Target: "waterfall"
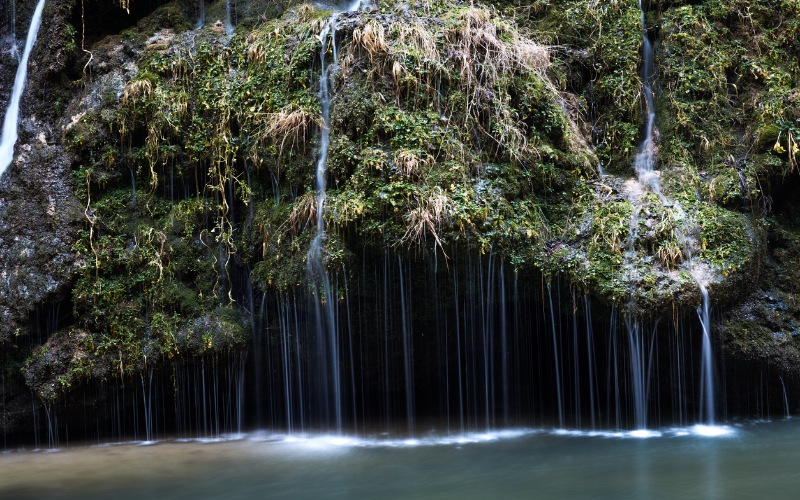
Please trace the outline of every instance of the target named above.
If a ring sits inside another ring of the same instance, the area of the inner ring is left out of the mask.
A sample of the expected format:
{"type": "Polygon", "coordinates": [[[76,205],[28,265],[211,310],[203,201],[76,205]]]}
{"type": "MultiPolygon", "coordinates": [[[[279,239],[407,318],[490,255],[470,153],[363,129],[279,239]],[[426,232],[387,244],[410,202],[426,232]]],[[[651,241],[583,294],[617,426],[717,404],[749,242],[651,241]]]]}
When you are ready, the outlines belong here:
{"type": "Polygon", "coordinates": [[[11,14],[11,20],[10,24],[12,37],[15,42],[14,46],[16,47],[16,0],[11,0],[9,7],[11,14]]]}
{"type": "Polygon", "coordinates": [[[398,255],[398,263],[400,290],[402,337],[403,364],[405,384],[406,408],[406,416],[409,434],[413,436],[415,431],[414,388],[413,341],[413,337],[411,327],[412,314],[410,306],[411,295],[406,296],[405,285],[405,279],[403,269],[403,264],[400,255],[398,255]]]}
{"type": "Polygon", "coordinates": [[[323,122],[320,134],[320,149],[316,169],[317,213],[317,231],[307,254],[307,273],[311,282],[315,283],[315,291],[313,299],[319,363],[322,373],[319,381],[322,386],[321,405],[325,410],[325,415],[333,407],[337,431],[342,430],[342,408],[340,378],[338,344],[338,333],[335,319],[336,298],[331,285],[331,280],[324,263],[323,244],[325,236],[324,219],[324,205],[326,198],[326,165],[328,149],[330,141],[330,112],[331,96],[328,69],[325,61],[328,44],[328,37],[335,40],[335,28],[336,16],[334,13],[319,35],[320,45],[320,86],[318,95],[320,102],[323,122]],[[333,380],[328,380],[329,375],[333,380]]]}
{"type": "Polygon", "coordinates": [[[656,334],[655,327],[650,339],[649,351],[647,347],[647,339],[643,331],[643,325],[630,318],[626,318],[626,329],[628,334],[631,377],[635,428],[642,437],[649,434],[640,432],[647,430],[648,418],[648,408],[650,396],[650,381],[652,370],[656,334]]]}
{"type": "MultiPolygon", "coordinates": [[[[644,113],[644,133],[635,158],[635,172],[642,189],[648,189],[657,195],[665,207],[671,207],[678,220],[688,220],[679,202],[671,199],[662,193],[659,175],[655,170],[655,122],[656,116],[653,89],[654,75],[654,52],[652,44],[647,35],[647,30],[644,5],[639,1],[642,35],[642,63],[641,76],[646,106],[644,113]]],[[[713,363],[709,312],[710,308],[710,301],[705,278],[700,270],[696,269],[691,250],[695,244],[684,229],[678,228],[678,238],[683,247],[684,259],[691,275],[701,292],[702,303],[697,312],[703,329],[700,399],[700,421],[713,426],[715,422],[713,386],[713,363]]],[[[638,230],[639,192],[633,192],[631,196],[632,213],[627,263],[630,268],[631,296],[631,310],[633,305],[634,295],[635,271],[632,267],[635,260],[635,251],[633,244],[638,230]]],[[[631,321],[627,321],[631,353],[639,345],[634,335],[640,326],[631,321]]],[[[638,414],[640,410],[646,411],[646,407],[642,407],[637,403],[637,426],[646,422],[646,418],[638,414]]],[[[635,371],[638,365],[633,362],[634,377],[638,377],[635,371]]],[[[632,381],[635,390],[637,387],[637,378],[632,381]]]]}
{"type": "Polygon", "coordinates": [[[198,11],[198,19],[197,23],[195,27],[199,29],[205,25],[205,0],[199,0],[198,11]]]}
{"type": "Polygon", "coordinates": [[[29,57],[37,36],[41,21],[45,0],[39,0],[31,21],[22,58],[19,63],[11,96],[6,112],[0,142],[0,176],[6,170],[13,160],[14,147],[17,140],[17,134],[20,100],[25,84],[27,73],[27,65],[29,57]]]}
{"type": "Polygon", "coordinates": [[[791,418],[790,407],[783,377],[779,376],[782,388],[783,397],[784,405],[784,413],[787,420],[791,418]]]}
{"type": "Polygon", "coordinates": [[[149,368],[147,371],[147,383],[145,380],[145,374],[141,373],[142,400],[146,441],[151,442],[155,440],[154,430],[153,419],[154,415],[153,408],[153,401],[154,397],[153,390],[153,369],[149,368]]]}
{"type": "Polygon", "coordinates": [[[591,429],[596,430],[595,401],[595,354],[593,336],[592,321],[590,301],[590,296],[588,293],[584,295],[584,319],[586,331],[586,353],[587,367],[589,394],[589,400],[591,429]]]}
{"type": "Polygon", "coordinates": [[[638,179],[645,186],[649,187],[654,192],[660,195],[660,180],[654,169],[654,124],[656,116],[652,86],[654,75],[654,53],[652,45],[647,35],[645,11],[642,5],[642,0],[638,0],[641,13],[642,37],[642,54],[643,62],[641,75],[646,104],[645,117],[645,127],[642,141],[635,159],[635,168],[638,179]]]}
{"type": "Polygon", "coordinates": [[[234,33],[234,27],[232,21],[232,11],[231,0],[226,0],[226,10],[224,27],[227,35],[230,36],[234,33]]]}
{"type": "Polygon", "coordinates": [[[714,385],[713,380],[713,361],[710,334],[710,327],[709,298],[708,291],[700,279],[696,279],[700,288],[702,299],[702,305],[697,311],[700,318],[703,332],[702,351],[701,378],[701,420],[705,420],[705,423],[712,426],[715,425],[714,396],[713,389],[714,385]]]}
{"type": "MultiPolygon", "coordinates": [[[[172,419],[183,434],[216,435],[233,428],[241,432],[244,408],[254,407],[259,428],[284,427],[291,433],[324,430],[373,430],[385,423],[388,434],[405,425],[409,436],[422,435],[438,424],[462,432],[491,430],[494,426],[549,424],[560,429],[576,426],[632,428],[637,436],[670,410],[682,418],[687,395],[700,389],[700,421],[714,423],[713,372],[707,283],[699,272],[695,277],[703,299],[698,312],[703,329],[703,355],[700,370],[688,366],[697,355],[677,324],[660,326],[643,323],[623,304],[611,308],[610,325],[602,308],[593,323],[590,295],[580,296],[563,281],[545,280],[532,269],[518,269],[492,251],[486,256],[462,247],[442,269],[430,269],[430,254],[352,245],[360,270],[327,267],[326,201],[327,159],[332,140],[331,118],[338,59],[337,26],[344,32],[345,14],[334,13],[325,21],[319,35],[319,97],[321,122],[315,174],[316,228],[308,224],[307,289],[263,293],[258,319],[253,318],[253,357],[265,363],[254,362],[253,405],[244,406],[245,360],[205,357],[176,364],[173,378],[161,378],[149,368],[137,382],[114,386],[131,404],[119,403],[109,412],[117,436],[143,431],[148,442],[166,434],[172,419]],[[660,353],[672,339],[671,364],[659,367],[660,353]],[[168,413],[170,392],[174,391],[174,420],[168,413]]],[[[652,89],[653,53],[645,34],[644,75],[647,108],[646,133],[637,156],[637,174],[643,176],[642,163],[652,174],[654,113],[652,89]]],[[[640,278],[636,268],[646,212],[645,202],[631,197],[630,239],[624,256],[632,287],[640,278]]],[[[658,176],[651,177],[640,191],[659,192],[658,176]]],[[[48,413],[54,443],[59,429],[57,415],[48,413]]],[[[250,313],[258,309],[249,293],[250,313]]],[[[238,222],[247,218],[240,204],[238,222]]],[[[692,270],[690,256],[684,267],[692,270]]]]}
{"type": "MultiPolygon", "coordinates": [[[[324,208],[326,197],[326,169],[328,150],[330,143],[330,112],[332,95],[329,68],[326,64],[326,55],[330,39],[333,55],[333,67],[337,64],[338,55],[336,47],[336,21],[339,13],[334,12],[319,34],[320,46],[320,85],[318,94],[323,120],[320,133],[320,149],[317,161],[315,186],[317,195],[316,200],[317,231],[311,243],[307,256],[307,274],[314,287],[312,294],[318,362],[317,369],[321,371],[318,383],[322,392],[317,399],[327,420],[332,409],[338,433],[342,431],[343,417],[343,410],[337,314],[337,297],[331,279],[324,262],[323,244],[325,239],[324,208]]],[[[357,10],[361,4],[360,0],[348,6],[347,12],[357,10]]]]}
{"type": "Polygon", "coordinates": [[[556,391],[559,422],[559,428],[564,428],[564,409],[562,397],[562,387],[561,380],[562,376],[560,364],[559,345],[558,338],[560,337],[557,333],[555,321],[555,313],[553,305],[551,285],[548,281],[547,286],[547,290],[549,303],[551,326],[553,345],[553,356],[555,372],[556,391]]]}
{"type": "MultiPolygon", "coordinates": [[[[639,231],[639,223],[641,206],[638,201],[639,193],[633,193],[630,198],[632,210],[627,244],[628,248],[624,255],[624,262],[627,269],[630,286],[630,297],[628,305],[628,311],[624,319],[625,327],[627,332],[630,366],[630,379],[633,402],[635,430],[644,431],[647,427],[648,390],[647,377],[649,373],[645,366],[645,341],[642,324],[635,318],[636,312],[636,287],[637,279],[635,242],[639,231]]],[[[647,137],[643,143],[642,149],[646,147],[647,137]]],[[[639,159],[637,155],[637,175],[639,172],[638,164],[639,159]]]]}

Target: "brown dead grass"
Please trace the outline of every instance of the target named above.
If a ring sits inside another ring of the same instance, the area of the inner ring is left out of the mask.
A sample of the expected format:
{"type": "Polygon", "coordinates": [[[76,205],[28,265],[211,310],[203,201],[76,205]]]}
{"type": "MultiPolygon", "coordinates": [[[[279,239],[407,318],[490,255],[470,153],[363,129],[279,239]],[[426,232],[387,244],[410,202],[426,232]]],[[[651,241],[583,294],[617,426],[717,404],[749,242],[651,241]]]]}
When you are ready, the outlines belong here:
{"type": "Polygon", "coordinates": [[[526,132],[517,119],[507,102],[507,96],[498,91],[501,80],[514,73],[529,72],[535,74],[557,95],[555,88],[548,80],[545,73],[550,63],[550,52],[548,48],[521,37],[512,27],[501,20],[495,18],[486,10],[473,7],[465,10],[459,15],[460,25],[445,34],[447,45],[452,46],[450,61],[458,68],[462,90],[467,97],[465,119],[477,125],[482,132],[501,147],[506,148],[512,157],[518,157],[528,150],[526,132]],[[488,107],[491,117],[489,124],[481,116],[488,107]]]}
{"type": "Polygon", "coordinates": [[[352,36],[353,43],[358,47],[365,52],[372,63],[378,58],[387,52],[387,47],[385,30],[382,24],[375,20],[370,20],[364,26],[354,29],[352,36]]]}
{"type": "Polygon", "coordinates": [[[304,145],[310,129],[317,123],[316,117],[303,109],[292,109],[286,108],[276,113],[272,113],[269,117],[263,136],[265,138],[279,144],[279,157],[287,144],[291,147],[300,144],[304,145]]]}
{"type": "Polygon", "coordinates": [[[395,152],[393,160],[399,174],[405,177],[415,179],[419,179],[422,173],[421,168],[428,164],[428,158],[421,158],[418,154],[413,151],[404,149],[400,149],[395,152]]]}
{"type": "Polygon", "coordinates": [[[144,99],[149,97],[152,93],[152,83],[148,80],[135,80],[129,84],[122,94],[121,99],[122,104],[126,105],[130,103],[134,105],[138,99],[144,99]]]}
{"type": "Polygon", "coordinates": [[[425,60],[431,63],[438,64],[440,61],[440,56],[434,35],[424,26],[420,23],[412,21],[409,25],[404,23],[397,25],[397,41],[400,47],[410,47],[425,60]]]}
{"type": "Polygon", "coordinates": [[[433,237],[437,246],[442,250],[443,254],[447,257],[439,235],[444,224],[448,223],[454,205],[452,201],[444,191],[437,187],[429,197],[417,200],[417,206],[405,215],[406,225],[406,231],[401,241],[407,241],[418,244],[422,243],[429,236],[433,237]]]}
{"type": "Polygon", "coordinates": [[[305,227],[315,224],[317,213],[317,200],[314,192],[307,192],[296,199],[288,220],[291,232],[295,235],[299,234],[305,227]]]}

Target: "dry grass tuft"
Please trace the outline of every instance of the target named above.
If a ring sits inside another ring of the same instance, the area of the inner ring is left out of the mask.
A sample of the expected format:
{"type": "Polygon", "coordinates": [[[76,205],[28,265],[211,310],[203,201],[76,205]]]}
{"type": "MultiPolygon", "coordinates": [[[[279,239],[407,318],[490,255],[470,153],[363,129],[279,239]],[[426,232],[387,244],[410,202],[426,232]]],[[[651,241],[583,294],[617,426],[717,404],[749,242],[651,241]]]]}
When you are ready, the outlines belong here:
{"type": "Polygon", "coordinates": [[[296,11],[300,21],[305,21],[314,19],[318,11],[318,10],[313,4],[309,3],[303,3],[297,7],[296,11]]]}
{"type": "Polygon", "coordinates": [[[137,80],[130,83],[126,89],[122,92],[121,100],[123,105],[127,105],[130,100],[135,105],[136,100],[142,98],[148,98],[152,92],[152,83],[148,80],[137,80]]]}
{"type": "Polygon", "coordinates": [[[540,75],[544,75],[545,71],[549,67],[551,60],[550,48],[538,44],[528,40],[519,40],[514,45],[514,49],[516,54],[517,60],[523,67],[540,75]]]}
{"type": "Polygon", "coordinates": [[[550,49],[521,37],[507,24],[499,20],[493,19],[490,13],[484,9],[472,8],[463,11],[459,17],[461,24],[458,29],[452,31],[446,35],[448,43],[457,48],[458,61],[461,66],[461,76],[469,82],[481,81],[486,87],[495,82],[501,75],[521,70],[531,71],[542,77],[550,62],[550,49]]]}
{"type": "Polygon", "coordinates": [[[436,44],[434,35],[427,29],[419,23],[413,22],[409,24],[399,24],[397,27],[397,40],[400,45],[413,48],[426,61],[437,64],[440,62],[440,56],[436,44]]]}
{"type": "Polygon", "coordinates": [[[387,46],[384,27],[378,21],[370,20],[362,27],[357,28],[353,31],[352,38],[354,44],[364,50],[367,54],[371,62],[374,62],[377,57],[387,53],[387,46]]]}
{"type": "Polygon", "coordinates": [[[340,73],[342,81],[346,81],[349,77],[352,71],[354,60],[353,53],[348,53],[341,59],[340,66],[340,73]]]}
{"type": "Polygon", "coordinates": [[[428,235],[432,236],[443,253],[447,257],[438,233],[442,231],[442,226],[450,220],[450,215],[454,206],[452,200],[438,186],[428,198],[417,200],[417,207],[404,216],[407,224],[405,233],[401,241],[408,241],[418,244],[422,243],[428,235]]]}
{"type": "Polygon", "coordinates": [[[288,140],[290,147],[300,143],[305,144],[305,140],[310,129],[317,121],[314,116],[303,109],[299,109],[291,110],[286,108],[278,112],[271,114],[263,134],[264,138],[274,141],[275,143],[280,142],[279,155],[282,154],[288,140]]]}
{"type": "MultiPolygon", "coordinates": [[[[342,78],[352,75],[354,60],[368,60],[367,78],[374,83],[387,81],[392,83],[398,107],[403,97],[412,102],[412,106],[431,104],[439,108],[453,106],[443,110],[444,115],[459,116],[464,128],[485,137],[496,145],[495,150],[509,153],[513,161],[537,153],[537,149],[528,143],[528,132],[512,101],[512,94],[508,90],[510,81],[519,76],[540,79],[555,101],[560,94],[546,74],[551,61],[551,49],[521,36],[516,28],[487,9],[473,7],[460,9],[449,15],[447,22],[430,22],[410,15],[389,24],[383,18],[371,19],[353,30],[352,41],[342,63],[342,78]],[[465,97],[450,104],[439,101],[442,95],[440,87],[444,81],[449,87],[446,92],[457,90],[465,97]]],[[[406,159],[401,159],[396,164],[405,171],[406,159]]]]}
{"type": "Polygon", "coordinates": [[[498,38],[498,26],[489,21],[489,13],[482,9],[470,8],[463,11],[459,17],[461,23],[459,27],[446,35],[447,40],[456,50],[454,54],[459,65],[462,80],[468,85],[473,86],[476,82],[481,81],[486,85],[496,81],[500,74],[511,70],[513,57],[507,45],[498,38]]]}
{"type": "Polygon", "coordinates": [[[394,61],[392,68],[392,74],[394,82],[396,89],[396,94],[399,96],[401,89],[401,85],[403,80],[403,76],[407,71],[403,65],[398,61],[394,61]]]}
{"type": "Polygon", "coordinates": [[[249,45],[247,49],[247,58],[249,62],[262,64],[266,62],[267,58],[267,54],[266,45],[260,40],[254,39],[249,45]]]}
{"type": "Polygon", "coordinates": [[[400,149],[395,152],[393,160],[399,174],[405,177],[413,178],[417,179],[421,177],[421,168],[429,163],[427,158],[421,158],[413,151],[405,149],[400,149]]]}
{"type": "Polygon", "coordinates": [[[496,18],[488,11],[473,7],[460,12],[458,27],[445,34],[446,42],[453,47],[449,54],[450,64],[455,64],[460,76],[462,91],[467,98],[465,120],[474,124],[500,147],[507,149],[513,158],[519,157],[528,150],[526,130],[520,123],[508,102],[508,96],[497,90],[502,88],[501,82],[510,75],[530,72],[542,79],[555,96],[557,92],[554,86],[548,83],[545,73],[550,63],[550,52],[548,48],[521,37],[511,26],[496,18]],[[488,123],[485,118],[487,109],[491,118],[488,123]]]}
{"type": "Polygon", "coordinates": [[[292,234],[297,235],[306,227],[315,224],[317,215],[317,202],[316,193],[312,192],[307,192],[296,199],[288,220],[292,234]]]}
{"type": "Polygon", "coordinates": [[[662,264],[668,269],[675,269],[683,260],[683,252],[677,243],[669,242],[657,248],[656,256],[662,264]]]}

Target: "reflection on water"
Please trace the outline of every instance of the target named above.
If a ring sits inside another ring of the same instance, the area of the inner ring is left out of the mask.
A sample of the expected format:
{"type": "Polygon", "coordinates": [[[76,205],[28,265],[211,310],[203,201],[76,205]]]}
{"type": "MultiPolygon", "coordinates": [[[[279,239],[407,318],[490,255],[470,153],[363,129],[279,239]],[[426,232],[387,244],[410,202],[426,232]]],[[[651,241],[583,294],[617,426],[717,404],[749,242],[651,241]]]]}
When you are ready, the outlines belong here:
{"type": "Polygon", "coordinates": [[[667,429],[647,434],[523,429],[439,437],[365,439],[345,436],[288,436],[260,433],[209,441],[172,441],[143,446],[137,443],[73,448],[54,452],[17,451],[0,454],[0,498],[214,498],[418,498],[614,498],[776,498],[794,496],[800,475],[796,462],[800,455],[800,420],[768,423],[749,423],[732,427],[667,429]]]}

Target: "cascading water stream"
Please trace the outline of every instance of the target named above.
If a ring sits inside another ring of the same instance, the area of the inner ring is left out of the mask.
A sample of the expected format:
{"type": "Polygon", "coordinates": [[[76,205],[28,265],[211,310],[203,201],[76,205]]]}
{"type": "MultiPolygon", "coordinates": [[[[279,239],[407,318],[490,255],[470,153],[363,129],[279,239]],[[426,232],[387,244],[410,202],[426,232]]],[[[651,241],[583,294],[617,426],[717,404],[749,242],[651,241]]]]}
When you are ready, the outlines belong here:
{"type": "Polygon", "coordinates": [[[320,56],[321,67],[319,96],[323,122],[320,135],[320,150],[317,162],[316,177],[317,232],[310,246],[307,257],[307,271],[309,278],[316,286],[314,301],[314,307],[319,361],[323,391],[321,404],[327,413],[332,407],[338,432],[342,430],[342,409],[339,367],[338,340],[337,326],[335,322],[335,304],[330,277],[324,264],[323,243],[325,238],[324,221],[324,205],[326,198],[326,165],[328,149],[330,141],[330,130],[329,126],[331,97],[329,87],[329,77],[326,59],[329,37],[335,41],[335,30],[336,14],[333,14],[319,35],[321,45],[320,56]],[[328,380],[329,375],[333,380],[328,380]]]}
{"type": "MultiPolygon", "coordinates": [[[[322,392],[319,403],[328,421],[332,410],[337,432],[341,433],[343,422],[343,411],[338,330],[336,316],[337,297],[334,292],[330,276],[324,263],[323,245],[325,240],[324,209],[326,198],[326,168],[330,137],[330,114],[332,95],[329,68],[325,61],[330,41],[333,55],[333,67],[337,64],[338,54],[336,46],[336,24],[338,13],[334,12],[319,34],[320,46],[320,84],[318,96],[320,103],[323,122],[320,133],[320,149],[316,167],[316,212],[317,232],[311,243],[307,256],[307,272],[310,282],[314,283],[315,291],[312,299],[315,319],[316,340],[322,392]]],[[[346,12],[356,11],[362,5],[360,0],[347,6],[346,12]]]]}
{"type": "MultiPolygon", "coordinates": [[[[676,220],[688,220],[680,204],[661,193],[660,178],[655,169],[655,122],[656,116],[653,90],[654,76],[654,50],[647,33],[645,10],[641,0],[639,0],[642,34],[642,63],[641,76],[645,101],[643,138],[635,158],[635,170],[639,183],[643,189],[648,189],[657,195],[665,207],[672,207],[676,220]]],[[[691,249],[696,244],[687,236],[685,228],[678,228],[678,239],[682,243],[685,262],[701,293],[702,303],[697,312],[703,329],[701,381],[700,394],[700,420],[709,425],[714,425],[713,364],[709,313],[710,301],[704,276],[696,268],[691,249]]],[[[632,194],[633,214],[631,224],[631,233],[629,267],[634,260],[633,242],[638,228],[638,197],[641,193],[637,192],[632,194]]],[[[633,334],[641,326],[630,321],[629,336],[632,351],[637,343],[633,334]]],[[[635,270],[631,269],[631,282],[633,287],[635,270]]],[[[636,415],[637,426],[641,423],[640,416],[636,415]]],[[[641,374],[633,373],[635,379],[641,374]]],[[[634,363],[632,369],[638,365],[634,363]]],[[[633,289],[631,297],[633,302],[633,289]]],[[[636,407],[641,407],[637,402],[636,407]]]]}
{"type": "Polygon", "coordinates": [[[701,380],[701,418],[706,424],[711,426],[715,425],[714,396],[713,389],[714,385],[713,380],[713,361],[710,334],[710,327],[709,296],[706,288],[700,279],[696,279],[700,288],[702,299],[702,305],[698,310],[698,314],[700,318],[703,332],[702,351],[701,380]]]}
{"type": "Polygon", "coordinates": [[[627,333],[630,364],[630,379],[633,399],[634,421],[636,431],[643,431],[647,429],[648,388],[649,369],[644,362],[644,355],[646,340],[641,322],[636,317],[636,294],[635,284],[637,283],[636,256],[635,242],[638,236],[640,215],[640,207],[637,201],[640,193],[634,193],[631,197],[632,210],[628,238],[628,248],[624,256],[625,266],[628,270],[628,277],[630,284],[630,296],[627,313],[624,321],[627,333]]]}
{"type": "Polygon", "coordinates": [[[226,0],[226,6],[224,27],[227,35],[230,36],[233,34],[234,30],[232,19],[232,9],[231,0],[226,0]]]}
{"type": "Polygon", "coordinates": [[[635,286],[637,282],[636,255],[635,243],[638,236],[641,206],[640,197],[644,194],[644,190],[648,189],[657,194],[664,202],[664,198],[661,194],[659,175],[655,172],[654,125],[656,116],[652,89],[654,62],[654,55],[652,44],[647,35],[645,12],[640,0],[639,5],[641,13],[642,43],[642,65],[641,76],[646,106],[644,113],[644,126],[643,137],[636,154],[634,166],[639,185],[634,184],[629,196],[632,209],[628,239],[628,248],[624,256],[630,284],[630,300],[625,320],[630,358],[630,380],[632,391],[635,429],[640,432],[645,431],[647,427],[649,364],[645,362],[645,346],[647,342],[642,324],[636,318],[636,291],[635,286]]]}
{"type": "Polygon", "coordinates": [[[27,66],[29,57],[36,40],[41,21],[45,0],[39,0],[33,15],[27,37],[23,55],[19,63],[9,104],[6,110],[0,142],[0,174],[1,176],[13,160],[14,148],[18,137],[17,133],[19,113],[19,106],[27,75],[27,66]]]}
{"type": "Polygon", "coordinates": [[[202,28],[205,24],[205,0],[199,0],[198,11],[198,20],[196,26],[197,29],[202,28]]]}
{"type": "Polygon", "coordinates": [[[646,104],[645,117],[645,127],[642,141],[635,159],[635,169],[640,182],[657,194],[660,194],[660,179],[654,169],[655,163],[654,125],[656,117],[652,86],[654,75],[654,53],[652,45],[647,35],[645,11],[642,5],[642,0],[638,0],[641,13],[642,37],[642,54],[643,62],[641,75],[646,104]]]}

